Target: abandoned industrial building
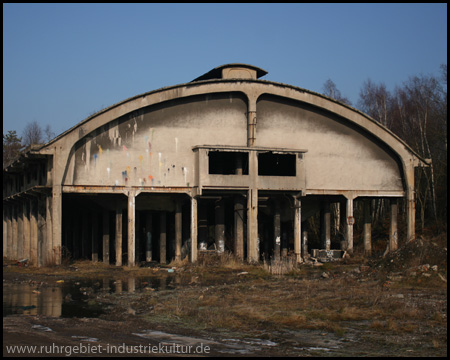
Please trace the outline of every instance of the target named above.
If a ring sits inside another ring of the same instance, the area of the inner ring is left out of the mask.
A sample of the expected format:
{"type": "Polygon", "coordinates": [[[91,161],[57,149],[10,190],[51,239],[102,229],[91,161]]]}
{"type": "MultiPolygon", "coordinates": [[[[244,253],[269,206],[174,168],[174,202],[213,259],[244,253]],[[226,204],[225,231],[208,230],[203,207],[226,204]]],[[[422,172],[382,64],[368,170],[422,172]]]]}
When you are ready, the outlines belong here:
{"type": "Polygon", "coordinates": [[[27,259],[35,266],[58,265],[68,253],[72,259],[90,259],[112,264],[134,266],[142,262],[156,261],[163,264],[189,256],[190,261],[196,262],[201,251],[231,252],[238,258],[251,263],[267,258],[279,258],[292,253],[298,263],[304,261],[312,250],[308,243],[308,219],[320,213],[321,225],[320,249],[353,251],[354,201],[363,201],[365,210],[363,240],[365,253],[371,253],[370,203],[374,199],[384,199],[390,203],[388,246],[395,251],[398,241],[398,200],[402,198],[405,209],[406,239],[415,238],[414,168],[426,164],[405,142],[368,116],[340,102],[305,89],[261,79],[268,72],[255,66],[243,64],[229,64],[215,68],[190,82],[153,91],[130,98],[94,114],[44,145],[34,145],[23,151],[17,159],[3,168],[3,256],[9,259],[27,259]],[[339,203],[340,238],[331,238],[330,207],[339,203]]]}

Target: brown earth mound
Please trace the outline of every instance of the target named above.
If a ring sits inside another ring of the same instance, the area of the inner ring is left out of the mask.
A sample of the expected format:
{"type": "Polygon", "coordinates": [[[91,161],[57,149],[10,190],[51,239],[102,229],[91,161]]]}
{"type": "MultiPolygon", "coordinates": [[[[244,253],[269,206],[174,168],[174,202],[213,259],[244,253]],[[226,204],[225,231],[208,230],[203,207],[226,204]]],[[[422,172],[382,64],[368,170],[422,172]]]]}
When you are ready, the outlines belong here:
{"type": "Polygon", "coordinates": [[[430,238],[418,237],[414,240],[407,243],[402,246],[396,251],[389,253],[381,259],[376,260],[372,266],[382,271],[389,272],[399,272],[410,271],[415,269],[425,271],[432,269],[446,274],[447,270],[447,238],[446,233],[438,237],[430,238]]]}

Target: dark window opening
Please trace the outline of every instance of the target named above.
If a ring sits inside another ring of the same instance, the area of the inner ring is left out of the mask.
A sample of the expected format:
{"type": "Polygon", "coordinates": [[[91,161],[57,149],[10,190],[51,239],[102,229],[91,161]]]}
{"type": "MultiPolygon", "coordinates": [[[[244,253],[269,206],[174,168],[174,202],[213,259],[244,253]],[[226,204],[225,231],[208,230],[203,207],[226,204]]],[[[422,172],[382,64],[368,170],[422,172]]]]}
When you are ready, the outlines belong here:
{"type": "Polygon", "coordinates": [[[263,153],[258,153],[258,176],[296,176],[296,154],[280,154],[269,152],[263,153]]]}
{"type": "Polygon", "coordinates": [[[237,175],[239,169],[242,169],[242,175],[248,175],[248,164],[249,160],[248,153],[242,152],[234,152],[214,151],[210,151],[208,155],[209,157],[209,174],[232,175],[237,175]]]}

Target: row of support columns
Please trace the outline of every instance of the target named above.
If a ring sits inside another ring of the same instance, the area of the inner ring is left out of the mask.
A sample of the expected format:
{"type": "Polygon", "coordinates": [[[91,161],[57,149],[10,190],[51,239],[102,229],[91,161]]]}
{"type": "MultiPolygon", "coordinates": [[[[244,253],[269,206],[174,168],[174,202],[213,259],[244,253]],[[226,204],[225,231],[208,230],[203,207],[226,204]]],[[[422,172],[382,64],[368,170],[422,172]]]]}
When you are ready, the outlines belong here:
{"type": "MultiPolygon", "coordinates": [[[[353,198],[349,198],[344,202],[340,202],[340,226],[345,238],[341,245],[341,249],[345,250],[349,253],[353,253],[353,227],[354,223],[353,210],[353,198]]],[[[370,256],[372,251],[372,240],[371,236],[372,226],[372,218],[371,199],[363,199],[363,234],[364,252],[366,256],[370,256]]],[[[331,250],[331,217],[330,202],[324,201],[321,207],[321,244],[324,250],[331,250]]],[[[389,247],[390,251],[395,251],[398,247],[398,226],[397,222],[398,208],[398,200],[394,198],[390,200],[390,219],[389,242],[389,247]]]]}
{"type": "MultiPolygon", "coordinates": [[[[52,241],[52,197],[43,194],[20,202],[9,203],[3,210],[3,255],[10,259],[21,259],[26,258],[34,265],[40,266],[54,262],[56,257],[52,241]]],[[[127,265],[136,266],[136,251],[144,250],[146,262],[153,259],[152,247],[153,235],[151,214],[147,213],[145,219],[144,243],[145,249],[136,249],[136,208],[136,193],[130,190],[127,201],[127,229],[123,229],[122,207],[116,208],[115,223],[115,240],[116,266],[122,266],[122,232],[127,231],[127,265]]],[[[93,262],[99,260],[98,230],[102,231],[103,252],[102,257],[105,263],[110,263],[110,220],[108,210],[102,213],[102,229],[93,226],[88,240],[88,212],[82,214],[81,229],[72,221],[66,226],[73,229],[73,236],[81,238],[81,246],[74,246],[74,257],[85,256],[90,248],[93,262]]],[[[249,189],[247,199],[247,261],[252,262],[259,261],[258,216],[258,189],[249,189]]],[[[190,229],[191,251],[191,261],[196,261],[198,250],[205,249],[205,240],[208,231],[205,211],[205,207],[198,207],[198,199],[191,196],[191,224],[190,229]]],[[[301,198],[294,197],[294,252],[298,263],[308,253],[307,230],[302,228],[301,213],[301,198]]],[[[245,202],[243,196],[237,195],[234,199],[234,229],[235,239],[233,251],[238,258],[244,259],[244,218],[245,202]]],[[[344,228],[345,240],[340,247],[350,253],[353,251],[353,199],[349,198],[341,204],[341,228],[344,228]]],[[[220,254],[225,250],[225,214],[224,199],[215,202],[215,234],[216,248],[220,254]]],[[[321,241],[323,249],[331,250],[331,224],[330,203],[325,201],[321,209],[321,241]]],[[[287,248],[282,246],[282,236],[280,226],[280,203],[275,200],[274,221],[274,257],[286,256],[287,248]]],[[[182,237],[182,202],[178,199],[175,206],[175,260],[181,260],[182,237]]],[[[371,212],[369,199],[364,199],[364,219],[363,234],[365,255],[371,255],[371,212]]],[[[397,220],[398,206],[396,198],[390,201],[391,213],[389,247],[392,251],[398,248],[398,231],[397,220]]],[[[161,216],[159,222],[160,235],[159,233],[160,262],[164,264],[167,260],[167,231],[166,216],[161,216]]]]}
{"type": "Polygon", "coordinates": [[[3,256],[9,259],[20,260],[27,259],[29,264],[40,266],[52,263],[55,259],[55,255],[53,247],[51,221],[52,214],[48,206],[51,201],[51,197],[44,195],[37,195],[25,197],[20,201],[8,202],[3,208],[3,256]]]}

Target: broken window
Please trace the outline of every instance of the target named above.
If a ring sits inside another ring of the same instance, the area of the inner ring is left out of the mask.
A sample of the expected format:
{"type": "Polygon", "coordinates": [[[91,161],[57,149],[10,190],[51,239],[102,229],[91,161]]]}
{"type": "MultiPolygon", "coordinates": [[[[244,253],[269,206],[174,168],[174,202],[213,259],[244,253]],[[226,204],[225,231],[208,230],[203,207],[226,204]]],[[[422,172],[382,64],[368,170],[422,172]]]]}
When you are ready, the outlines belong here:
{"type": "Polygon", "coordinates": [[[248,175],[248,166],[249,158],[248,153],[244,152],[237,152],[215,151],[210,151],[208,155],[209,159],[209,174],[231,175],[235,175],[239,174],[242,169],[242,175],[248,175]]]}
{"type": "Polygon", "coordinates": [[[258,154],[258,176],[296,176],[296,154],[283,154],[271,152],[262,152],[258,154]]]}

